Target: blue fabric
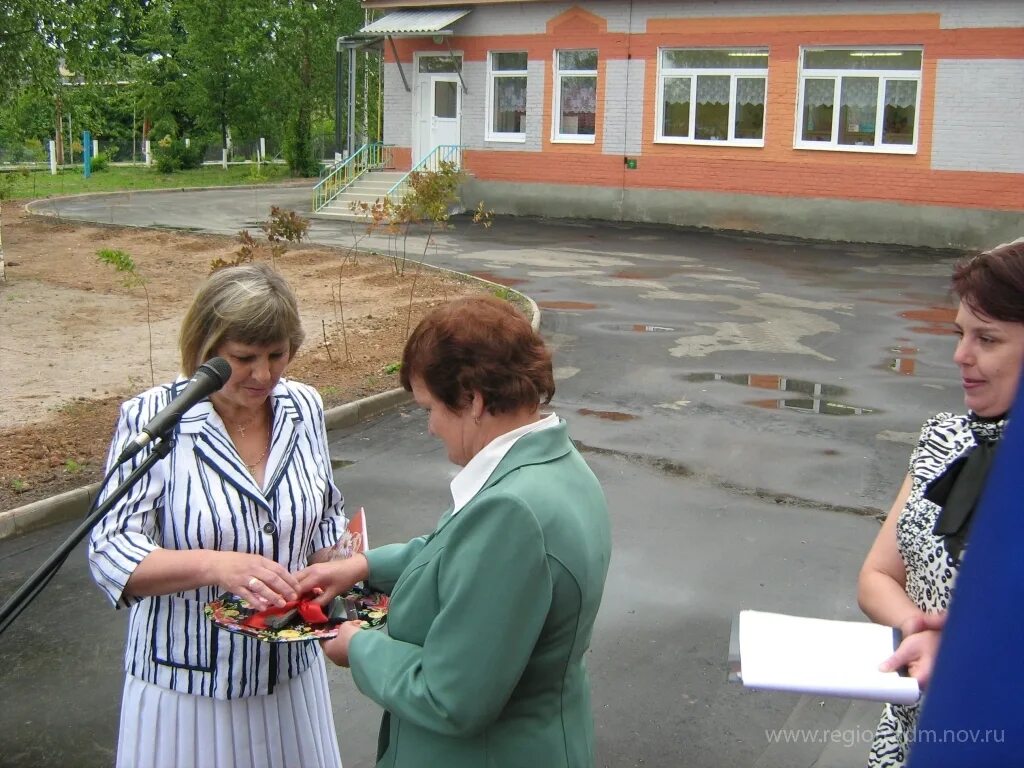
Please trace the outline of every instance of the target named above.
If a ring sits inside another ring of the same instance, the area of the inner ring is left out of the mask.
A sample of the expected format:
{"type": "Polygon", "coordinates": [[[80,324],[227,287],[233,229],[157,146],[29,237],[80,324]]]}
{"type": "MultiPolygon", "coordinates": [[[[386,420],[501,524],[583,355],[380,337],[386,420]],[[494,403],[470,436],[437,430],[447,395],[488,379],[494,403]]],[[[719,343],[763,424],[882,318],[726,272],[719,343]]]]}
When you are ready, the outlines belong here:
{"type": "Polygon", "coordinates": [[[1020,390],[972,527],[970,541],[956,585],[940,650],[910,754],[909,768],[1013,766],[1024,764],[1024,670],[1020,655],[1024,646],[1024,555],[1020,552],[1024,529],[1024,506],[1020,476],[1024,461],[1024,386],[1020,390]]]}

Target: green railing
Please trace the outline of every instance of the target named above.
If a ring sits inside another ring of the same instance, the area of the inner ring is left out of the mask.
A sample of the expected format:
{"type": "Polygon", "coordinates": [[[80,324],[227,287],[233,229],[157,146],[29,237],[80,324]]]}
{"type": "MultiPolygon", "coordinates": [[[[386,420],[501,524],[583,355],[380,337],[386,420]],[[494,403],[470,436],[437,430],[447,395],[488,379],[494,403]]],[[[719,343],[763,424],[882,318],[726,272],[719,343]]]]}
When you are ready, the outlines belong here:
{"type": "Polygon", "coordinates": [[[440,170],[442,162],[451,163],[461,168],[462,164],[462,153],[463,147],[459,145],[438,145],[433,148],[424,158],[415,165],[387,191],[387,196],[399,199],[406,193],[408,186],[408,179],[413,173],[422,172],[435,172],[440,170]]]}
{"type": "Polygon", "coordinates": [[[313,211],[318,212],[326,206],[362,175],[368,171],[394,168],[394,146],[375,142],[362,145],[347,159],[327,171],[313,189],[313,211]]]}

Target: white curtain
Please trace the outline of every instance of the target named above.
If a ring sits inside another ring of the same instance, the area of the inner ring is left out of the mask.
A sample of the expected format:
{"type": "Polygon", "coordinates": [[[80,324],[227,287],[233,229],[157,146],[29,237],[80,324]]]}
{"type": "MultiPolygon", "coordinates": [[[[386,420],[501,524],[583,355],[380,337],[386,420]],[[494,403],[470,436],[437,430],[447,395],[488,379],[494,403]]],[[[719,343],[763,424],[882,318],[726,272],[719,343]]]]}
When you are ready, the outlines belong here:
{"type": "Polygon", "coordinates": [[[833,106],[834,102],[834,79],[807,79],[805,82],[805,91],[804,102],[805,108],[810,108],[822,106],[833,106]]]}
{"type": "Polygon", "coordinates": [[[898,80],[888,80],[886,84],[886,106],[903,107],[916,107],[917,85],[916,81],[898,80]]]}
{"type": "Polygon", "coordinates": [[[737,105],[763,105],[765,102],[765,80],[761,78],[738,78],[737,83],[737,105]]]}
{"type": "Polygon", "coordinates": [[[495,79],[495,98],[497,108],[502,111],[525,112],[526,108],[526,78],[517,78],[504,77],[495,79]]]}
{"type": "Polygon", "coordinates": [[[668,104],[685,103],[689,103],[691,96],[691,84],[689,78],[666,78],[664,82],[664,102],[668,104]]]}
{"type": "Polygon", "coordinates": [[[563,77],[561,85],[561,110],[563,114],[571,114],[596,113],[596,78],[588,77],[570,76],[572,77],[563,77]]]}
{"type": "Polygon", "coordinates": [[[702,104],[721,104],[728,105],[730,100],[730,78],[726,76],[697,76],[697,103],[702,104]]]}
{"type": "Polygon", "coordinates": [[[844,77],[842,81],[841,94],[841,104],[845,106],[874,109],[877,105],[878,87],[879,83],[877,78],[844,77]]]}

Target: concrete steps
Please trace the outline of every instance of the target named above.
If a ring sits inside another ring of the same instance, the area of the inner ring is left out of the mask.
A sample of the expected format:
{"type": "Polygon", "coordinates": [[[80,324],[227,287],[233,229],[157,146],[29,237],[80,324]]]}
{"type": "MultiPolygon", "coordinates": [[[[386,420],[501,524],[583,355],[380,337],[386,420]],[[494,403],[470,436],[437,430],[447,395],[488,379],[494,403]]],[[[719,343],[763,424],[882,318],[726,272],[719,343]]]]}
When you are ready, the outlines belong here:
{"type": "Polygon", "coordinates": [[[386,196],[387,192],[405,175],[406,171],[369,171],[364,174],[320,211],[312,215],[319,218],[327,218],[360,221],[367,219],[364,215],[352,211],[352,204],[365,203],[372,206],[376,201],[386,196]]]}

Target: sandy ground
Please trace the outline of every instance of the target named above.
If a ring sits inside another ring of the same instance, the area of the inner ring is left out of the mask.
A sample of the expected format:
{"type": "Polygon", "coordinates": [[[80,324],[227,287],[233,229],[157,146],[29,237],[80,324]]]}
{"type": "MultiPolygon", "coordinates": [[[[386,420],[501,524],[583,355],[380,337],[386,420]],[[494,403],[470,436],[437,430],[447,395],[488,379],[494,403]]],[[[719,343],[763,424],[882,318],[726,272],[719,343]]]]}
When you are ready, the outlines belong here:
{"type": "MultiPolygon", "coordinates": [[[[26,216],[20,203],[3,203],[3,241],[8,277],[0,288],[0,511],[96,479],[120,400],[177,374],[177,326],[192,296],[216,259],[233,260],[239,243],[233,238],[147,230],[80,225],[26,216]],[[146,287],[125,287],[122,276],[96,258],[99,249],[118,249],[130,254],[146,287]]],[[[428,271],[415,276],[413,267],[400,276],[390,259],[302,245],[294,247],[275,263],[297,293],[307,338],[288,375],[317,385],[329,406],[398,386],[392,367],[400,358],[407,327],[433,305],[477,289],[474,285],[428,271]]],[[[259,261],[271,261],[268,252],[256,256],[259,261]]]]}

